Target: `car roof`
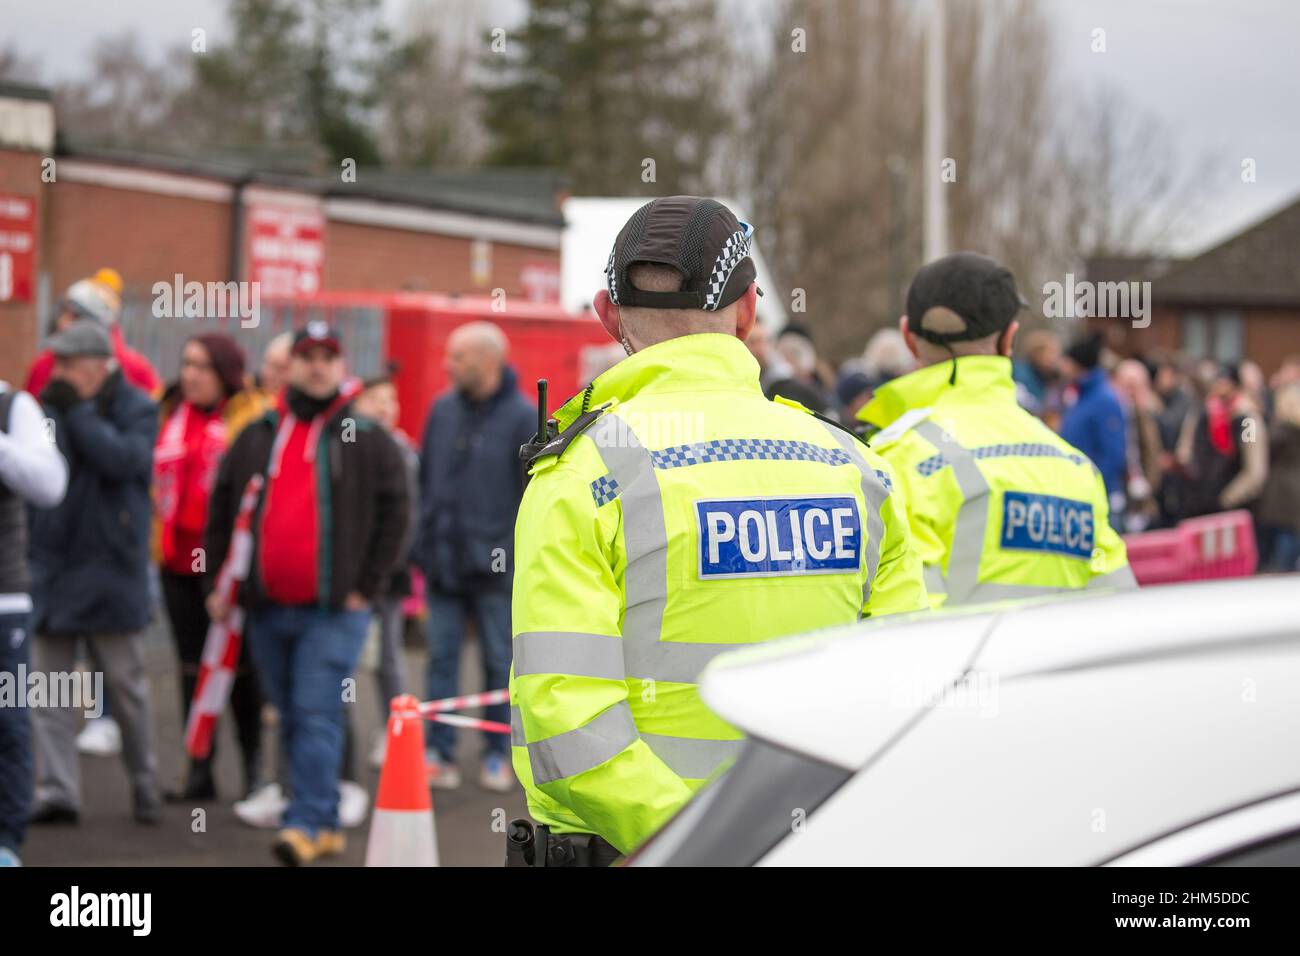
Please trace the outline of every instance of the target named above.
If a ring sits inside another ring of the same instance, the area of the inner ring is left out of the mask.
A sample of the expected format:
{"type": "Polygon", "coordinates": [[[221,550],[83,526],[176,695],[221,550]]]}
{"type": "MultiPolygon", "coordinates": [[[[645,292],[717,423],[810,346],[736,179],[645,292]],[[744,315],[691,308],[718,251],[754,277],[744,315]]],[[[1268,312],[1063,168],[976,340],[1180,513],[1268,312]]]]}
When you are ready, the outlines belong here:
{"type": "Polygon", "coordinates": [[[1199,841],[1196,853],[1175,849],[1176,835],[1243,807],[1300,789],[1300,707],[1293,690],[1300,681],[1300,644],[1285,650],[1248,644],[1233,652],[1160,658],[1101,670],[1068,670],[979,686],[967,696],[929,708],[813,812],[799,836],[782,842],[764,862],[775,864],[844,859],[844,834],[852,833],[855,860],[876,865],[1098,865],[1159,841],[1170,847],[1171,862],[1187,863],[1299,829],[1300,815],[1268,825],[1259,820],[1199,841]]]}
{"type": "Polygon", "coordinates": [[[909,865],[978,863],[1027,865],[1104,863],[1157,838],[1239,807],[1300,789],[1300,700],[1292,690],[1300,680],[1300,575],[1288,575],[1146,589],[888,618],[757,647],[720,658],[704,674],[700,693],[721,716],[750,735],[856,772],[817,812],[800,838],[782,842],[766,863],[842,858],[845,827],[855,827],[860,862],[909,865]]]}
{"type": "Polygon", "coordinates": [[[749,733],[850,769],[860,766],[969,675],[986,675],[1001,682],[1034,676],[1238,651],[1277,644],[1300,650],[1300,575],[1282,575],[1111,592],[1083,592],[1027,602],[1011,602],[879,619],[752,647],[717,658],[701,677],[701,693],[707,704],[725,719],[749,733]]]}

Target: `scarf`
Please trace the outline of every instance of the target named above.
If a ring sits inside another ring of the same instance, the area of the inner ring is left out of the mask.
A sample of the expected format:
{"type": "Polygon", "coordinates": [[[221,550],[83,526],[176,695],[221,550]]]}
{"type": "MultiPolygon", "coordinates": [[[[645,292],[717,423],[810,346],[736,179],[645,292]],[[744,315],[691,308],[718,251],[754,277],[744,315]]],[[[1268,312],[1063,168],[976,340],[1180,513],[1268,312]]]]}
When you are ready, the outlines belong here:
{"type": "Polygon", "coordinates": [[[163,556],[168,560],[173,554],[178,517],[187,492],[199,494],[205,508],[214,483],[219,463],[227,443],[227,426],[221,414],[213,415],[206,424],[192,453],[186,438],[192,416],[198,413],[192,404],[183,400],[178,402],[161,431],[154,453],[155,512],[161,524],[163,556]]]}

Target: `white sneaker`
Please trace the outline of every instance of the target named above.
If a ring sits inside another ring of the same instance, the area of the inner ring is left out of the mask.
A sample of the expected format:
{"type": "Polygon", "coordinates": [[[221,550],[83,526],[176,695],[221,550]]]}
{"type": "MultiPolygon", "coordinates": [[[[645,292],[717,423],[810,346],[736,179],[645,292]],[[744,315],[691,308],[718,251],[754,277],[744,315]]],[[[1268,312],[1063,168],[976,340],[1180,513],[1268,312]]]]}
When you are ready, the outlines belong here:
{"type": "Polygon", "coordinates": [[[484,758],[480,771],[480,786],[487,791],[502,793],[508,792],[514,787],[515,779],[511,766],[503,757],[493,754],[484,758]]]}
{"type": "Polygon", "coordinates": [[[233,807],[235,814],[239,820],[247,825],[258,828],[276,829],[280,827],[283,813],[288,802],[279,783],[273,782],[262,787],[243,800],[236,802],[233,807]]]}
{"type": "Polygon", "coordinates": [[[374,769],[381,769],[386,757],[386,731],[381,730],[376,733],[373,745],[368,758],[369,765],[374,769]]]}
{"type": "Polygon", "coordinates": [[[121,731],[116,721],[110,716],[89,720],[76,739],[77,750],[81,753],[94,756],[112,756],[120,754],[122,748],[121,731]]]}
{"type": "Polygon", "coordinates": [[[431,789],[442,790],[455,790],[461,786],[462,780],[457,764],[442,761],[436,753],[426,751],[426,777],[428,785],[431,789]]]}
{"type": "Polygon", "coordinates": [[[343,780],[339,784],[339,817],[341,826],[345,828],[356,828],[364,822],[369,806],[370,798],[367,790],[355,781],[343,780]]]}

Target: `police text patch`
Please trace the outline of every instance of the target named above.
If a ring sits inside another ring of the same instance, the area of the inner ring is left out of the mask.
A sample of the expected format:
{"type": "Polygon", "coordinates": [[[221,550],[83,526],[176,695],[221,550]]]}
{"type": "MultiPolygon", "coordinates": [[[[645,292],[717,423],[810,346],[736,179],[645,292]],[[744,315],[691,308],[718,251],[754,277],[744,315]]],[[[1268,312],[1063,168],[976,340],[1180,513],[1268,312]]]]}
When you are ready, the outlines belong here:
{"type": "Polygon", "coordinates": [[[1044,551],[1085,559],[1092,557],[1094,543],[1094,523],[1092,505],[1086,502],[1045,495],[1006,491],[1003,497],[1003,511],[1001,547],[1005,549],[1044,551]]]}
{"type": "Polygon", "coordinates": [[[701,500],[696,502],[699,534],[699,578],[706,579],[851,572],[859,570],[862,552],[862,523],[858,503],[854,497],[819,496],[782,498],[701,500]]]}

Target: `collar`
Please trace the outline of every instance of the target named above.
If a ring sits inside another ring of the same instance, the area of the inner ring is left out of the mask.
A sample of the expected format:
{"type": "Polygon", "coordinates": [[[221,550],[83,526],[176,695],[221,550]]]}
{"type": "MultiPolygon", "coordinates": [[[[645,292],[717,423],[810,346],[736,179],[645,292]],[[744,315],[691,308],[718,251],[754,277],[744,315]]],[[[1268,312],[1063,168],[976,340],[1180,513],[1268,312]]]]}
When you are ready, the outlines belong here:
{"type": "Polygon", "coordinates": [[[887,427],[908,410],[931,406],[944,399],[951,398],[966,401],[992,398],[1015,402],[1015,392],[1011,361],[1006,356],[958,356],[956,383],[949,385],[953,360],[947,359],[892,380],[876,390],[871,401],[858,412],[857,418],[879,428],[887,427]]]}
{"type": "Polygon", "coordinates": [[[274,410],[280,419],[292,414],[302,421],[312,422],[318,419],[328,420],[357,395],[361,388],[360,379],[346,377],[334,394],[327,399],[313,399],[291,386],[287,386],[279,395],[274,410]],[[296,411],[294,405],[302,405],[296,411]],[[297,400],[293,400],[295,395],[299,396],[297,400]]]}
{"type": "Polygon", "coordinates": [[[585,390],[570,398],[554,415],[562,430],[586,410],[608,402],[623,402],[640,393],[662,391],[737,390],[762,394],[759,382],[760,367],[743,342],[734,336],[721,333],[700,333],[675,338],[649,346],[625,358],[595,379],[585,390]]]}
{"type": "Polygon", "coordinates": [[[1107,372],[1103,367],[1097,366],[1089,371],[1077,381],[1076,386],[1081,393],[1089,392],[1095,388],[1102,382],[1107,379],[1107,372]]]}

